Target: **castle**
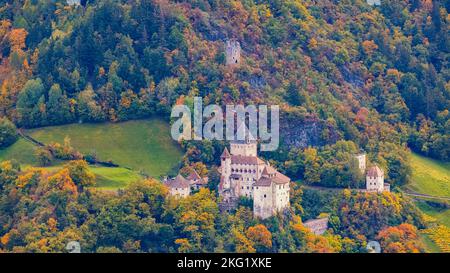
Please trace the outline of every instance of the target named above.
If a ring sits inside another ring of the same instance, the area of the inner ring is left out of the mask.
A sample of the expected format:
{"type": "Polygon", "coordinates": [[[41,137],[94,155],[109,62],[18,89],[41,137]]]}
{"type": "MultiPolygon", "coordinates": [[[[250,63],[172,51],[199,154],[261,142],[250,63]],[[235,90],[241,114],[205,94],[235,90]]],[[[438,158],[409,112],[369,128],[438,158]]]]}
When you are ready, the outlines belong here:
{"type": "Polygon", "coordinates": [[[361,172],[366,175],[366,191],[371,192],[377,192],[390,191],[390,186],[388,183],[384,183],[384,171],[381,169],[376,165],[373,166],[366,171],[366,154],[362,153],[354,156],[356,158],[358,162],[358,166],[361,172]]]}
{"type": "Polygon", "coordinates": [[[289,199],[290,179],[286,176],[282,174],[257,156],[257,142],[248,134],[244,141],[234,141],[230,143],[230,153],[226,147],[221,156],[221,176],[218,190],[222,200],[220,204],[221,209],[229,211],[235,208],[240,197],[246,197],[253,200],[253,211],[255,216],[264,219],[274,215],[289,207],[289,199]]]}
{"type": "Polygon", "coordinates": [[[225,49],[226,55],[226,65],[229,66],[235,66],[240,64],[241,56],[241,47],[239,42],[235,40],[229,40],[227,41],[226,42],[226,51],[225,49]]]}

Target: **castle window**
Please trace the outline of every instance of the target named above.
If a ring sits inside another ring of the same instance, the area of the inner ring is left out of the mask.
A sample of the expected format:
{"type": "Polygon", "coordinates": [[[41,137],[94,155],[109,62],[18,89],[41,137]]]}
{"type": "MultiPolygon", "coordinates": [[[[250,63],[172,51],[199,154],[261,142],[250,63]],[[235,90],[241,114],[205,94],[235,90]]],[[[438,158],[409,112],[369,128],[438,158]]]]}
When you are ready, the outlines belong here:
{"type": "Polygon", "coordinates": [[[266,198],[266,194],[264,194],[264,198],[266,198]]]}
{"type": "Polygon", "coordinates": [[[247,191],[249,188],[249,186],[247,186],[247,191]]]}

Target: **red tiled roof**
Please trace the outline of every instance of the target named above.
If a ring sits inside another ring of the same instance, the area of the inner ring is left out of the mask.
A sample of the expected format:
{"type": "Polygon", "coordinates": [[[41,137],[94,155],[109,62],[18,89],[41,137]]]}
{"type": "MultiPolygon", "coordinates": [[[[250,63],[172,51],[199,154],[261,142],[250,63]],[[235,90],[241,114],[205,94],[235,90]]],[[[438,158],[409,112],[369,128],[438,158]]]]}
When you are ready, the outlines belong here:
{"type": "Polygon", "coordinates": [[[236,155],[232,155],[231,158],[231,163],[234,164],[254,165],[258,165],[265,164],[265,162],[257,157],[255,156],[248,156],[236,155]]]}
{"type": "Polygon", "coordinates": [[[255,184],[254,182],[254,186],[263,187],[269,187],[271,186],[273,181],[272,182],[272,178],[266,177],[261,177],[255,184]]]}
{"type": "Polygon", "coordinates": [[[230,153],[229,153],[227,148],[225,146],[225,148],[221,156],[221,158],[229,158],[230,157],[230,153]]]}
{"type": "Polygon", "coordinates": [[[274,168],[275,172],[270,174],[270,176],[266,175],[261,177],[254,185],[264,187],[271,186],[272,183],[279,184],[285,184],[290,182],[290,178],[277,171],[274,168]]]}
{"type": "Polygon", "coordinates": [[[262,173],[262,175],[266,175],[267,176],[272,174],[276,174],[277,170],[271,166],[270,165],[266,165],[262,173]]]}
{"type": "Polygon", "coordinates": [[[372,177],[379,177],[384,175],[383,169],[382,171],[377,165],[374,166],[368,169],[367,174],[367,176],[372,177]]]}
{"type": "Polygon", "coordinates": [[[190,173],[187,178],[189,180],[200,180],[201,178],[199,174],[197,173],[195,169],[192,169],[190,173]]]}
{"type": "Polygon", "coordinates": [[[278,184],[285,184],[290,182],[291,181],[290,178],[283,174],[277,171],[276,171],[274,182],[278,184]]]}
{"type": "Polygon", "coordinates": [[[176,178],[172,179],[170,179],[165,183],[168,187],[173,188],[186,188],[190,187],[190,185],[189,181],[185,179],[182,175],[179,174],[176,178]]]}

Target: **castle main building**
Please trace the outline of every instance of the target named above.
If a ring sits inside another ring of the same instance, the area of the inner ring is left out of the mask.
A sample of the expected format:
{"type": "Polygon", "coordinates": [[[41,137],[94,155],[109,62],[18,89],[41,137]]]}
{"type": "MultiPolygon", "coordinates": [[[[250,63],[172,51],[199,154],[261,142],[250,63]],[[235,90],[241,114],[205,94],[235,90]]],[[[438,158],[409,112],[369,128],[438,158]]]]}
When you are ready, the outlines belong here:
{"type": "Polygon", "coordinates": [[[226,147],[221,157],[221,177],[219,187],[219,193],[222,199],[221,208],[227,210],[235,208],[240,197],[245,197],[253,199],[253,210],[255,216],[264,219],[274,215],[289,207],[289,201],[290,179],[276,170],[266,162],[257,157],[257,142],[250,137],[246,137],[246,141],[235,141],[230,144],[230,153],[226,147]]]}

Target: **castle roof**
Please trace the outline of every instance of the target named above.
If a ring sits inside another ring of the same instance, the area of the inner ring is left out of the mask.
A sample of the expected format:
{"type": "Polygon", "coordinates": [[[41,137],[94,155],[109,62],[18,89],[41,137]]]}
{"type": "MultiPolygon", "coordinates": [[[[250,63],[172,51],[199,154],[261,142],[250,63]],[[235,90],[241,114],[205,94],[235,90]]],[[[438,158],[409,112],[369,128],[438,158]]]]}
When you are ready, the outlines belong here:
{"type": "Polygon", "coordinates": [[[185,179],[182,175],[179,174],[176,178],[172,179],[170,179],[165,183],[166,185],[167,186],[171,188],[186,188],[190,187],[190,185],[189,181],[185,179]]]}
{"type": "Polygon", "coordinates": [[[265,164],[265,162],[256,156],[251,156],[235,155],[231,155],[231,163],[234,164],[253,165],[258,165],[265,164]]]}
{"type": "Polygon", "coordinates": [[[221,158],[229,158],[230,157],[230,153],[229,153],[227,148],[225,146],[225,148],[221,156],[221,158]]]}
{"type": "Polygon", "coordinates": [[[271,167],[269,166],[266,166],[265,170],[268,167],[269,167],[276,171],[272,173],[269,172],[271,171],[267,171],[267,173],[270,173],[270,176],[266,175],[267,176],[263,176],[253,185],[255,186],[264,187],[268,187],[272,185],[272,183],[279,184],[285,184],[290,182],[290,178],[277,171],[271,167]]]}
{"type": "Polygon", "coordinates": [[[207,184],[207,180],[206,178],[202,178],[195,169],[192,169],[190,173],[187,178],[187,180],[198,185],[202,185],[207,184]]]}
{"type": "Polygon", "coordinates": [[[192,168],[190,173],[187,178],[189,180],[197,180],[201,179],[200,175],[198,174],[196,170],[192,168]]]}
{"type": "Polygon", "coordinates": [[[272,178],[268,177],[261,177],[255,184],[254,182],[254,186],[263,187],[269,187],[271,186],[273,181],[272,182],[272,178]]]}
{"type": "Polygon", "coordinates": [[[368,169],[367,174],[367,176],[372,177],[380,177],[384,175],[383,169],[382,171],[377,165],[375,165],[368,169]]]}
{"type": "Polygon", "coordinates": [[[263,176],[269,176],[273,174],[276,174],[277,172],[277,170],[271,166],[270,165],[266,165],[262,173],[263,176]]]}

